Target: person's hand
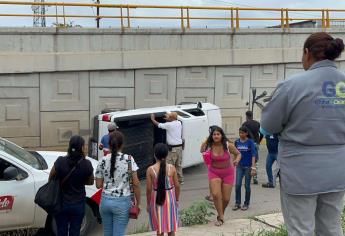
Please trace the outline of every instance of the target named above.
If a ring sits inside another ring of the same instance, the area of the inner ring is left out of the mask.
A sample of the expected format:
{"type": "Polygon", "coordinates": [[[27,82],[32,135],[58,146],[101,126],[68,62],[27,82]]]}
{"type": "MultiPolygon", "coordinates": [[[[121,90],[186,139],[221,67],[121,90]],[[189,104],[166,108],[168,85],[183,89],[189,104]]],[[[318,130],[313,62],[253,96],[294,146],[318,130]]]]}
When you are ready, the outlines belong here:
{"type": "Polygon", "coordinates": [[[201,149],[200,147],[201,151],[201,152],[205,152],[206,150],[207,144],[205,140],[201,145],[201,149]]]}
{"type": "Polygon", "coordinates": [[[239,159],[237,158],[233,161],[233,165],[236,166],[239,164],[239,159]]]}
{"type": "Polygon", "coordinates": [[[256,174],[256,169],[252,168],[251,171],[251,176],[255,176],[256,174]]]}
{"type": "Polygon", "coordinates": [[[99,145],[99,150],[102,150],[103,148],[103,144],[101,142],[99,145]]]}
{"type": "Polygon", "coordinates": [[[151,120],[155,120],[155,114],[152,113],[151,116],[151,120]]]}

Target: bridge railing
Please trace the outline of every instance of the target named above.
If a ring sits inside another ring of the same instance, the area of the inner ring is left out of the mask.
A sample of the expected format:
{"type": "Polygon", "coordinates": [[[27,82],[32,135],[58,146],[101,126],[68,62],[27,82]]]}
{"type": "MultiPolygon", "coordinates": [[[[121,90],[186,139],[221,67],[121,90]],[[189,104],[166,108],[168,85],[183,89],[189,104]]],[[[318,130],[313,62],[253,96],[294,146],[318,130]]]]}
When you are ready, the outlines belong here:
{"type": "Polygon", "coordinates": [[[28,6],[28,10],[36,6],[55,8],[54,13],[36,14],[29,12],[19,12],[13,9],[9,12],[0,12],[0,17],[26,17],[24,18],[42,17],[54,20],[54,26],[67,26],[70,19],[95,19],[98,24],[101,20],[110,19],[116,20],[115,27],[126,28],[132,28],[132,21],[143,21],[147,20],[156,21],[152,27],[164,27],[164,21],[177,21],[182,29],[196,28],[192,25],[197,21],[215,21],[220,22],[227,27],[233,29],[237,29],[241,27],[244,22],[276,22],[275,27],[289,28],[291,23],[302,21],[316,21],[320,23],[320,27],[325,28],[331,27],[332,21],[340,22],[345,21],[345,17],[341,17],[339,13],[345,13],[345,9],[303,9],[281,8],[250,8],[230,7],[208,6],[169,6],[147,5],[133,5],[111,4],[89,3],[39,2],[0,1],[0,10],[5,9],[7,5],[16,6],[28,6]],[[97,14],[82,14],[80,9],[97,9],[97,14]],[[161,10],[161,13],[150,14],[144,11],[134,12],[136,10],[154,10],[161,10]],[[100,9],[117,9],[109,14],[100,14],[100,9]],[[176,10],[172,14],[164,15],[162,10],[176,10]],[[205,15],[197,15],[201,11],[209,13],[205,15]],[[274,13],[273,17],[266,17],[269,13],[274,13]],[[222,16],[216,16],[220,11],[222,16]],[[303,15],[303,17],[296,16],[296,14],[303,15]],[[265,17],[255,16],[257,15],[264,15],[265,17]]]}

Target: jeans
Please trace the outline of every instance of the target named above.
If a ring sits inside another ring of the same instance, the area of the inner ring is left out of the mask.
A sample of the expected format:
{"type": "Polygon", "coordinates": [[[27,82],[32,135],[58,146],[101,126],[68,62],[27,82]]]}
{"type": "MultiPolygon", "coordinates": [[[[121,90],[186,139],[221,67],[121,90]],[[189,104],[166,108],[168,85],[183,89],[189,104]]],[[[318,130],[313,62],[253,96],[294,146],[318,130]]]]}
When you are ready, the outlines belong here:
{"type": "Polygon", "coordinates": [[[107,196],[103,194],[102,197],[100,207],[100,213],[101,213],[104,232],[104,236],[124,236],[126,231],[127,226],[129,221],[129,212],[131,205],[131,200],[130,196],[122,197],[117,197],[107,196]]]}
{"type": "Polygon", "coordinates": [[[277,161],[277,154],[272,153],[268,153],[266,161],[266,171],[268,178],[268,183],[272,185],[275,183],[273,181],[272,166],[275,161],[277,161]]]}
{"type": "Polygon", "coordinates": [[[70,204],[71,203],[63,203],[63,207],[62,212],[61,212],[55,216],[55,218],[57,226],[57,236],[79,236],[80,234],[80,230],[82,222],[84,217],[85,211],[85,201],[82,201],[82,202],[70,204]]]}
{"type": "Polygon", "coordinates": [[[241,203],[241,189],[243,177],[245,177],[245,198],[244,205],[249,206],[250,202],[251,190],[250,186],[251,176],[251,167],[245,167],[238,165],[236,168],[236,190],[235,203],[236,205],[240,205],[241,203]]]}

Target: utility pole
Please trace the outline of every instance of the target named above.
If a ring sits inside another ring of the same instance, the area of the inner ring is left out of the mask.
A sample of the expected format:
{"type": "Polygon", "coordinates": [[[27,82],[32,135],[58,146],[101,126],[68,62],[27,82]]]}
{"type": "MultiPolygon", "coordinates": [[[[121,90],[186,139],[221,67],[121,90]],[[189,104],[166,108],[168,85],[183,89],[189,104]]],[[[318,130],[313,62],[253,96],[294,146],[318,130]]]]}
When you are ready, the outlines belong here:
{"type": "MultiPolygon", "coordinates": [[[[100,26],[100,18],[99,17],[100,13],[100,9],[101,8],[97,7],[97,14],[96,12],[97,16],[96,20],[97,24],[97,28],[101,27],[100,26]]],[[[96,0],[96,3],[99,4],[100,4],[100,0],[96,0]]]]}
{"type": "MultiPolygon", "coordinates": [[[[32,5],[32,10],[34,15],[33,20],[33,26],[36,27],[46,27],[46,18],[45,20],[46,7],[43,5],[32,5]]],[[[34,0],[34,2],[37,2],[44,3],[45,0],[34,0]]]]}

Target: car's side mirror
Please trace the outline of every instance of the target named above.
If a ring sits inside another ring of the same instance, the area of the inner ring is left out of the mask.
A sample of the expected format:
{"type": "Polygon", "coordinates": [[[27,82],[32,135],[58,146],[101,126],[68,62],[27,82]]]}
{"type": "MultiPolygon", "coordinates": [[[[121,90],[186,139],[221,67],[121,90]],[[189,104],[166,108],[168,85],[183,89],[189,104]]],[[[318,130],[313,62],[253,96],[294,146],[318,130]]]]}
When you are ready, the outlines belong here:
{"type": "Polygon", "coordinates": [[[3,175],[3,179],[6,180],[16,180],[18,176],[19,173],[17,168],[16,168],[12,166],[8,167],[4,170],[3,175]]]}

